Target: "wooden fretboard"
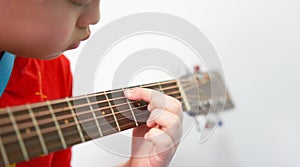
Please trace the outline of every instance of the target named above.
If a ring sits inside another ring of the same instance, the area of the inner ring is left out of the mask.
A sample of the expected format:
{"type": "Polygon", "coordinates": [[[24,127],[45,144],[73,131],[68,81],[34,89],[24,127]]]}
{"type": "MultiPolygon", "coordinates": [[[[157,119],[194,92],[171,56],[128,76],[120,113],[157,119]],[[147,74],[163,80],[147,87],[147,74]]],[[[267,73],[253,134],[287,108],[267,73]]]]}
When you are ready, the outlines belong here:
{"type": "MultiPolygon", "coordinates": [[[[124,89],[108,91],[88,95],[58,100],[12,107],[8,107],[0,110],[0,166],[8,165],[37,157],[41,155],[45,155],[55,151],[73,146],[73,145],[122,131],[145,124],[148,118],[150,113],[147,109],[147,103],[142,101],[131,101],[124,97],[124,89]]],[[[139,86],[145,88],[156,89],[183,102],[181,86],[177,80],[171,80],[167,81],[139,86]]],[[[182,106],[185,110],[186,103],[182,106]]]]}

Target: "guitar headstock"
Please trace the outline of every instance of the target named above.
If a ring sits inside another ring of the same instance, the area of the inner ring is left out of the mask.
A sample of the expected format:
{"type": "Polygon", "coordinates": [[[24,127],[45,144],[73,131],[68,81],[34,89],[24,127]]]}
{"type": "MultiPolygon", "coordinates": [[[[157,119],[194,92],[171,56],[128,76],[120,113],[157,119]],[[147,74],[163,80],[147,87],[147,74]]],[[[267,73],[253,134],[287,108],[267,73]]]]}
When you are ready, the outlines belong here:
{"type": "Polygon", "coordinates": [[[184,76],[180,79],[182,86],[183,90],[185,94],[186,101],[183,102],[187,105],[183,108],[186,109],[188,114],[193,116],[198,115],[206,115],[210,112],[219,112],[230,109],[234,108],[232,100],[224,83],[223,79],[220,74],[220,73],[215,71],[205,72],[196,71],[193,75],[188,75],[184,76]]]}
{"type": "Polygon", "coordinates": [[[219,72],[215,71],[201,72],[200,70],[196,70],[194,74],[188,75],[183,76],[180,80],[180,85],[182,89],[183,110],[184,110],[191,116],[195,117],[195,124],[197,129],[200,133],[199,142],[203,143],[210,137],[214,130],[218,126],[222,126],[223,122],[221,120],[222,115],[224,110],[228,110],[234,108],[234,105],[226,87],[223,80],[222,76],[219,72]]]}

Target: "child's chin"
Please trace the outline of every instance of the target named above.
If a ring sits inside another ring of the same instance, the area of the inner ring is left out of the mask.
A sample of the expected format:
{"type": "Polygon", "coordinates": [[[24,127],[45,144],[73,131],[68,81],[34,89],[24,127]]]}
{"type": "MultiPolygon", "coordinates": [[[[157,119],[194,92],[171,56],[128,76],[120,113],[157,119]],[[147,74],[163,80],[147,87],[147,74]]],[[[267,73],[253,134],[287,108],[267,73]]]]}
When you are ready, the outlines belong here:
{"type": "Polygon", "coordinates": [[[66,49],[69,50],[70,50],[78,48],[80,44],[80,40],[79,42],[77,42],[71,45],[66,49]]]}
{"type": "Polygon", "coordinates": [[[63,53],[61,52],[57,53],[55,53],[43,56],[41,56],[35,57],[38,59],[45,60],[49,60],[54,59],[58,57],[63,53]]]}

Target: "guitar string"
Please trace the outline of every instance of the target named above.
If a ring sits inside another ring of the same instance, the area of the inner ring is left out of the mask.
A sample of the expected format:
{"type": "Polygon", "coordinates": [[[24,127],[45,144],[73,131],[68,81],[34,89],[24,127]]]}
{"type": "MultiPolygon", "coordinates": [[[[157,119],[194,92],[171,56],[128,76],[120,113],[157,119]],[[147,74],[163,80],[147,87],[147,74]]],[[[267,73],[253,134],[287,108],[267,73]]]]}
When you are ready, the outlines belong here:
{"type": "MultiPolygon", "coordinates": [[[[58,130],[53,126],[46,129],[41,129],[42,135],[44,135],[51,134],[51,132],[55,132],[58,130]]],[[[38,135],[35,130],[29,133],[31,134],[25,134],[26,135],[24,138],[24,134],[23,132],[22,135],[22,139],[25,140],[35,137],[36,137],[37,139],[38,135]]],[[[19,140],[14,140],[17,139],[13,136],[8,136],[10,137],[1,137],[5,139],[5,141],[9,141],[10,142],[5,142],[5,145],[19,142],[19,140]]],[[[94,125],[96,126],[87,126],[89,127],[84,126],[84,131],[81,132],[85,132],[89,135],[87,131],[88,131],[88,129],[96,128],[98,126],[94,125]]],[[[63,128],[61,128],[62,130],[71,127],[75,127],[76,123],[74,122],[68,124],[63,128]]],[[[108,131],[114,130],[118,133],[117,126],[114,127],[109,128],[111,129],[105,130],[102,132],[104,133],[108,131]]],[[[149,114],[145,112],[141,112],[135,115],[138,116],[148,115],[149,114]]],[[[132,122],[129,122],[119,127],[122,129],[124,129],[128,124],[132,124],[132,122]]],[[[79,137],[78,130],[77,129],[73,131],[72,135],[77,134],[75,135],[79,137]]],[[[54,140],[60,141],[57,133],[57,138],[55,138],[52,140],[47,140],[49,143],[54,140]]],[[[108,125],[111,125],[111,123],[115,123],[114,121],[110,121],[110,123],[107,123],[102,124],[102,127],[104,124],[108,125]]],[[[135,122],[133,127],[136,127],[135,122]]],[[[145,107],[146,105],[145,106],[141,106],[141,107],[145,107]]],[[[101,137],[100,135],[99,133],[99,137],[101,137]]],[[[124,118],[122,119],[127,119],[125,118],[124,118]]],[[[82,123],[81,125],[83,126],[82,123]]],[[[64,136],[65,138],[65,135],[64,136]]]]}
{"type": "MultiPolygon", "coordinates": [[[[77,130],[73,130],[73,132],[72,133],[68,133],[68,136],[76,134],[78,135],[78,131],[77,130]]],[[[132,124],[132,122],[128,122],[130,123],[125,124],[124,123],[121,127],[123,130],[125,126],[126,128],[128,124],[132,124]]],[[[135,109],[141,108],[146,106],[148,105],[143,105],[145,106],[134,107],[134,109],[135,109]]],[[[139,114],[135,113],[136,116],[141,115],[146,113],[142,112],[139,114]]],[[[100,119],[98,118],[102,116],[98,116],[97,119],[100,119]]],[[[111,122],[115,122],[113,121],[107,123],[110,124],[111,122]]],[[[94,128],[92,127],[87,127],[90,128],[94,128]]],[[[128,118],[124,118],[122,119],[126,119],[128,118]]],[[[102,132],[104,133],[107,131],[102,132]]],[[[121,112],[117,113],[120,114],[120,113],[121,112]]],[[[146,115],[148,115],[147,112],[146,115]]],[[[74,123],[76,122],[71,122],[74,123]]],[[[66,128],[68,127],[67,125],[66,128]]],[[[180,96],[179,98],[181,98],[180,96]]],[[[173,92],[174,94],[174,91],[173,92]]]]}
{"type": "MultiPolygon", "coordinates": [[[[19,123],[18,126],[23,128],[20,128],[20,131],[23,131],[29,128],[29,129],[32,128],[36,127],[32,124],[31,118],[27,118],[28,121],[23,123],[19,123]]],[[[53,119],[49,118],[44,118],[46,119],[38,120],[39,124],[40,122],[39,126],[48,125],[46,124],[53,123],[53,119]]],[[[97,120],[102,119],[106,119],[112,116],[113,113],[112,112],[110,113],[105,115],[101,115],[96,117],[97,120]]],[[[116,112],[115,111],[116,116],[122,115],[127,112],[129,111],[131,111],[131,109],[127,109],[123,110],[120,110],[116,112]]],[[[80,123],[84,123],[89,121],[93,121],[96,120],[92,117],[88,117],[90,118],[81,119],[79,118],[80,123]]],[[[63,118],[57,117],[58,122],[67,120],[67,119],[73,119],[74,121],[74,117],[69,114],[67,115],[70,117],[63,118]]],[[[8,134],[14,132],[12,128],[10,132],[9,129],[5,131],[5,127],[2,128],[2,133],[3,135],[8,134]],[[9,132],[6,132],[7,131],[9,132]]],[[[84,111],[88,114],[89,114],[95,111],[88,110],[84,111]]],[[[142,106],[137,106],[139,107],[132,107],[132,110],[139,109],[142,106]]],[[[75,113],[77,114],[77,118],[81,116],[79,113],[75,113]]],[[[182,97],[178,96],[174,98],[176,98],[178,99],[182,97]]],[[[129,112],[132,117],[134,116],[129,112]]],[[[145,105],[146,106],[149,104],[145,105]]],[[[66,109],[65,111],[67,111],[66,109]]],[[[118,120],[120,120],[119,118],[118,120]]],[[[126,120],[126,117],[125,118],[126,120]]],[[[69,121],[71,120],[68,120],[69,121]]]]}
{"type": "MultiPolygon", "coordinates": [[[[54,111],[56,115],[63,112],[73,110],[75,109],[75,112],[78,108],[87,107],[88,107],[92,105],[99,105],[104,103],[106,103],[102,101],[96,102],[98,101],[91,103],[88,104],[76,105],[69,107],[65,107],[54,109],[52,110],[54,111]]],[[[102,111],[107,111],[108,109],[117,108],[121,106],[128,105],[127,99],[126,97],[122,97],[120,98],[116,98],[119,100],[126,100],[126,102],[125,103],[115,104],[111,106],[99,107],[93,111],[99,111],[104,110],[102,111]]],[[[18,117],[19,118],[22,118],[22,120],[26,120],[26,118],[29,120],[31,119],[28,115],[27,113],[23,113],[25,114],[15,116],[17,121],[19,121],[18,117]],[[27,116],[29,117],[23,117],[25,116],[27,116]]],[[[36,118],[37,118],[49,115],[49,112],[46,112],[49,110],[46,110],[38,112],[37,111],[38,115],[36,118]]],[[[88,110],[86,111],[77,112],[77,115],[82,115],[90,113],[88,110]]],[[[142,101],[132,101],[128,104],[137,105],[142,101]]],[[[171,91],[173,92],[168,92],[168,95],[178,94],[181,92],[177,91],[171,91]]],[[[2,126],[4,125],[6,124],[2,124],[2,126]]],[[[178,97],[181,98],[181,97],[182,96],[178,97]]],[[[8,124],[10,123],[8,122],[7,122],[8,124]]],[[[110,100],[113,101],[115,100],[110,100]]],[[[32,121],[28,121],[30,122],[32,121]]]]}
{"type": "MultiPolygon", "coordinates": [[[[91,112],[89,109],[88,111],[84,111],[80,113],[77,113],[78,116],[82,116],[81,115],[92,113],[91,112]]],[[[68,117],[58,116],[58,118],[62,117],[62,119],[59,119],[59,121],[68,119],[72,118],[75,119],[72,117],[68,117]]],[[[29,125],[29,127],[24,125],[26,122],[22,124],[21,123],[21,127],[25,128],[20,130],[23,130],[27,128],[31,128],[32,126],[30,127],[29,125]]],[[[174,94],[176,94],[180,92],[176,92],[172,91],[174,92],[169,92],[169,95],[174,94]]],[[[121,104],[115,105],[112,107],[114,107],[127,104],[128,103],[125,103],[121,104]]],[[[67,110],[62,110],[59,112],[64,112],[70,110],[70,108],[67,108],[67,110]]],[[[111,114],[107,114],[103,116],[102,118],[106,116],[107,116],[107,117],[112,115],[112,112],[111,114]]],[[[117,111],[116,113],[118,114],[122,114],[122,110],[118,111],[120,112],[117,111]]],[[[103,109],[101,108],[97,108],[99,109],[95,109],[94,111],[99,111],[103,109]]],[[[181,96],[177,96],[178,100],[182,99],[181,98],[181,96]]],[[[31,122],[31,119],[29,118],[27,118],[28,122],[31,122]]],[[[46,124],[54,121],[49,121],[47,122],[43,122],[46,124]]],[[[136,101],[134,101],[130,104],[132,104],[136,103],[136,101]]],[[[101,117],[101,115],[99,118],[99,116],[96,118],[100,119],[101,117]]],[[[71,109],[74,109],[75,108],[76,110],[76,106],[71,109]]],[[[44,124],[40,124],[41,126],[44,124]]],[[[129,110],[124,110],[127,111],[129,110]]],[[[38,115],[41,116],[43,115],[38,115]]]]}
{"type": "MultiPolygon", "coordinates": [[[[107,100],[102,101],[98,101],[88,104],[74,105],[70,107],[65,107],[54,109],[53,109],[56,114],[58,114],[61,112],[67,111],[66,110],[65,108],[67,108],[67,110],[73,109],[77,110],[76,109],[83,107],[89,107],[87,106],[98,104],[98,105],[109,102],[115,101],[116,99],[119,100],[129,100],[124,96],[120,98],[115,98],[107,100]]],[[[43,117],[41,116],[49,115],[49,111],[48,113],[46,109],[45,111],[40,111],[38,117],[43,117]]],[[[99,108],[95,110],[104,110],[111,109],[111,107],[110,106],[106,106],[104,107],[97,107],[99,108]]],[[[21,117],[23,121],[24,120],[24,116],[28,116],[27,112],[26,114],[25,112],[24,114],[15,116],[18,121],[18,117],[21,117]]],[[[113,107],[117,107],[123,105],[127,105],[129,104],[126,102],[124,103],[122,103],[111,106],[113,107]]],[[[177,92],[171,91],[173,92],[168,92],[167,95],[173,95],[171,94],[181,93],[176,88],[177,92]]],[[[171,87],[174,88],[174,86],[170,86],[160,90],[161,91],[166,92],[164,91],[171,89],[169,88],[171,87]]],[[[135,104],[141,101],[132,101],[128,103],[130,104],[135,104]]],[[[87,113],[82,112],[82,115],[87,113]]],[[[26,118],[30,120],[30,117],[26,118]]],[[[7,122],[8,124],[10,123],[8,122],[7,122]]],[[[47,107],[46,105],[45,107],[47,107]]],[[[24,110],[22,111],[24,112],[24,110]]]]}
{"type": "MultiPolygon", "coordinates": [[[[57,129],[53,127],[49,127],[51,128],[43,129],[42,131],[44,135],[48,133],[49,135],[49,133],[57,131],[57,129]]],[[[131,124],[131,127],[128,128],[136,127],[135,123],[133,121],[125,124],[121,124],[123,125],[119,127],[122,129],[127,129],[126,127],[131,124]]],[[[64,127],[61,127],[62,130],[66,128],[72,127],[73,126],[77,124],[75,122],[71,122],[71,123],[64,125],[60,125],[64,127]]],[[[23,139],[25,140],[33,137],[37,137],[37,133],[36,135],[34,131],[31,134],[33,135],[27,135],[27,137],[24,137],[24,133],[21,135],[23,135],[23,139]]],[[[146,115],[148,119],[148,117],[150,113],[148,112],[142,112],[138,113],[135,113],[136,117],[146,115]]],[[[75,128],[72,133],[68,132],[68,136],[76,134],[78,137],[78,130],[75,128]]],[[[113,130],[113,132],[117,132],[116,128],[118,127],[116,126],[110,129],[102,131],[102,133],[113,130]]],[[[89,131],[87,130],[90,129],[94,128],[97,126],[91,126],[87,127],[84,127],[85,132],[89,131]]],[[[101,124],[102,127],[104,124],[111,125],[111,123],[115,123],[115,121],[111,121],[106,123],[101,124]]],[[[18,140],[10,140],[9,144],[10,143],[18,142],[18,140]]],[[[57,140],[57,138],[55,138],[51,140],[48,139],[47,141],[50,142],[54,140],[57,140]]],[[[145,107],[148,105],[144,105],[142,106],[136,108],[136,109],[145,107]]],[[[126,118],[121,118],[123,119],[119,119],[119,121],[124,119],[128,119],[126,118]]],[[[102,137],[102,136],[98,135],[97,138],[102,137]]],[[[14,139],[16,138],[12,137],[10,138],[14,139]]],[[[92,120],[90,121],[94,121],[96,120],[92,120]]],[[[90,135],[88,134],[87,132],[88,135],[89,137],[90,135]]],[[[66,135],[63,136],[66,137],[66,135]]],[[[141,125],[140,123],[139,125],[141,125]]],[[[110,132],[109,134],[111,134],[110,132]]]]}
{"type": "MultiPolygon", "coordinates": [[[[74,130],[68,132],[68,141],[67,139],[66,141],[67,143],[67,147],[70,147],[76,144],[82,143],[83,141],[78,137],[74,140],[74,134],[78,135],[78,131],[74,130]],[[70,138],[72,139],[70,140],[69,140],[70,138]]],[[[41,154],[40,144],[39,142],[35,142],[30,144],[30,158],[32,158],[37,156],[41,154]],[[35,147],[39,146],[38,147],[38,148],[35,147]]],[[[60,146],[61,144],[61,143],[57,137],[56,139],[54,135],[52,135],[48,137],[47,138],[47,143],[52,143],[46,148],[50,151],[56,151],[60,149],[58,148],[57,147],[57,143],[55,146],[55,144],[53,145],[53,141],[57,142],[60,146]],[[54,146],[54,148],[50,148],[52,147],[50,146],[54,146]]],[[[100,135],[96,136],[89,133],[89,128],[87,128],[85,132],[86,132],[86,135],[84,135],[85,141],[93,140],[94,139],[102,137],[100,135]]],[[[107,135],[112,134],[118,132],[116,129],[109,129],[104,131],[102,132],[104,133],[109,133],[105,135],[107,135]]],[[[19,149],[15,147],[14,149],[10,149],[9,152],[10,153],[14,153],[19,152],[19,149]]],[[[135,123],[134,125],[128,123],[124,125],[125,128],[128,124],[129,125],[131,126],[125,129],[136,127],[135,123]]],[[[7,144],[10,144],[19,143],[18,139],[14,141],[7,144]]],[[[141,116],[148,116],[148,114],[142,113],[137,115],[141,116]]],[[[65,134],[64,136],[65,140],[66,138],[65,134]]],[[[142,125],[143,124],[139,124],[138,126],[142,125]]]]}
{"type": "MultiPolygon", "coordinates": [[[[44,134],[50,133],[55,131],[57,130],[53,127],[49,127],[51,128],[44,129],[42,130],[43,134],[44,134]],[[47,133],[44,132],[47,131],[47,133]]],[[[68,128],[73,126],[76,125],[75,122],[72,122],[66,125],[60,125],[65,127],[61,127],[62,131],[64,128],[68,128]]],[[[133,123],[134,125],[134,122],[129,122],[125,124],[121,124],[123,125],[119,127],[122,129],[128,125],[128,124],[132,124],[133,123]]],[[[106,124],[106,125],[110,124],[111,126],[111,123],[115,123],[114,119],[113,121],[109,121],[105,123],[99,124],[102,126],[106,124]]],[[[35,135],[31,135],[31,136],[29,135],[25,138],[23,136],[23,140],[24,139],[30,138],[33,137],[37,137],[36,133],[35,135]]],[[[142,115],[146,113],[144,112],[140,112],[142,113],[135,113],[135,115],[136,117],[142,115]]],[[[92,126],[88,127],[84,127],[85,131],[87,129],[95,128],[97,126],[92,126]]],[[[148,105],[145,105],[141,106],[133,108],[133,109],[137,109],[142,108],[147,106],[148,105]]],[[[121,119],[118,119],[118,121],[120,121],[124,119],[129,119],[125,117],[121,119]]],[[[78,131],[76,130],[73,131],[78,135],[78,131]]],[[[102,117],[100,116],[98,116],[97,119],[97,120],[102,117]]],[[[94,119],[90,119],[89,117],[90,121],[95,121],[94,119]]],[[[105,133],[107,131],[111,130],[109,129],[105,131],[102,132],[105,133]]],[[[14,142],[19,142],[17,141],[12,141],[9,143],[14,142]]],[[[30,134],[34,134],[35,133],[34,131],[30,134]]],[[[80,122],[83,123],[87,122],[85,119],[85,122],[80,122]]],[[[112,128],[114,128],[114,129],[118,126],[116,126],[112,128]]],[[[146,115],[148,115],[147,112],[146,115]]],[[[136,126],[131,126],[134,127],[136,126]]],[[[73,132],[72,135],[74,134],[73,132]]],[[[24,133],[22,134],[24,135],[24,133]]]]}
{"type": "MultiPolygon", "coordinates": [[[[122,97],[113,98],[109,100],[94,101],[89,103],[74,105],[70,107],[70,106],[63,107],[57,108],[53,108],[53,111],[56,113],[60,113],[61,111],[65,111],[64,107],[65,108],[70,109],[73,109],[85,107],[90,107],[90,106],[98,104],[98,105],[103,104],[108,104],[108,102],[113,103],[117,103],[115,102],[119,100],[123,100],[127,101],[127,98],[124,96],[120,96],[122,97]]],[[[98,108],[98,110],[104,110],[111,109],[111,107],[118,107],[124,105],[128,105],[128,103],[126,102],[123,103],[115,104],[110,107],[109,105],[102,107],[98,108]]],[[[44,110],[39,112],[39,116],[42,116],[49,115],[48,110],[44,110]]],[[[174,93],[179,93],[181,92],[177,90],[177,92],[168,92],[167,95],[176,94],[174,93]]],[[[141,101],[130,101],[129,104],[133,104],[141,101]]],[[[162,91],[169,90],[167,89],[166,89],[162,91]]]]}
{"type": "MultiPolygon", "coordinates": [[[[23,129],[19,129],[22,131],[28,129],[26,128],[31,128],[33,127],[34,129],[34,126],[31,126],[26,125],[28,124],[29,122],[31,123],[30,119],[26,119],[30,121],[27,122],[27,124],[26,123],[26,122],[18,125],[24,128],[23,129]]],[[[74,121],[74,118],[73,117],[59,116],[58,117],[57,116],[58,120],[59,121],[66,120],[70,121],[68,119],[72,118],[74,121]]],[[[111,113],[109,114],[104,115],[100,116],[96,116],[98,117],[95,119],[106,118],[107,118],[113,114],[111,113]]],[[[47,124],[49,123],[54,121],[50,119],[46,119],[46,120],[50,120],[51,121],[45,121],[45,118],[44,120],[43,118],[43,122],[44,123],[39,125],[42,126],[47,124]]],[[[116,112],[116,115],[121,114],[122,114],[127,111],[131,111],[128,109],[124,110],[120,110],[116,112]]],[[[84,112],[86,113],[81,114],[83,115],[84,114],[91,113],[91,111],[89,110],[84,112]]],[[[181,97],[181,96],[176,96],[178,97],[174,97],[177,98],[179,101],[181,97]]],[[[78,113],[77,116],[78,116],[82,115],[78,113]]],[[[93,120],[89,118],[85,120],[89,121],[88,120],[88,119],[93,120]]],[[[102,110],[100,109],[96,109],[98,110],[96,111],[102,110]]],[[[42,120],[39,120],[40,123],[42,120]]],[[[175,91],[171,92],[171,93],[175,93],[173,92],[175,91]]],[[[96,110],[92,111],[95,112],[96,110]]],[[[177,94],[176,91],[175,94],[177,94]]],[[[29,125],[33,125],[31,124],[29,124],[29,125]]],[[[67,110],[69,110],[68,108],[67,110]]],[[[66,111],[65,109],[64,111],[66,111]]],[[[61,112],[63,112],[62,110],[61,112]]],[[[132,115],[131,113],[130,115],[132,115]]]]}
{"type": "MultiPolygon", "coordinates": [[[[92,94],[85,96],[79,96],[67,99],[70,101],[86,99],[87,97],[91,98],[94,97],[96,98],[101,95],[105,95],[107,93],[103,92],[99,92],[99,93],[92,94]]],[[[51,105],[59,104],[62,103],[67,102],[66,99],[62,99],[58,100],[54,100],[54,102],[50,101],[51,103],[51,105]]],[[[12,111],[16,114],[19,112],[23,112],[21,111],[28,109],[24,107],[25,108],[18,108],[18,110],[16,110],[12,111]]],[[[116,100],[116,98],[111,98],[113,99],[108,99],[100,101],[102,103],[110,102],[114,100],[116,100]]],[[[37,103],[35,107],[36,108],[46,106],[44,103],[44,102],[40,103],[37,103]]],[[[172,86],[165,87],[160,91],[166,91],[166,90],[174,88],[174,87],[175,85],[171,85],[172,86]]],[[[110,92],[117,93],[123,93],[123,89],[119,90],[115,90],[110,92]]],[[[173,82],[169,81],[171,82],[163,83],[164,84],[177,84],[176,81],[173,82]]],[[[159,86],[159,84],[155,85],[156,84],[153,84],[149,87],[155,86],[159,86]]],[[[0,111],[0,116],[4,114],[6,114],[1,112],[0,111]]],[[[179,87],[176,85],[177,87],[175,87],[175,88],[179,87]]],[[[85,105],[81,106],[84,107],[84,106],[85,105]]],[[[21,107],[23,106],[18,106],[21,107]]],[[[13,107],[12,110],[14,109],[13,107]]],[[[149,85],[145,85],[147,86],[149,85]]],[[[163,84],[162,86],[164,86],[163,84]]],[[[146,88],[148,87],[144,87],[146,88]]],[[[87,104],[86,106],[88,106],[87,104]]]]}
{"type": "MultiPolygon", "coordinates": [[[[101,116],[98,116],[97,119],[101,118],[101,116]]],[[[121,112],[118,112],[119,115],[122,111],[119,111],[121,112]]],[[[171,93],[175,93],[173,92],[175,91],[171,92],[171,93]]],[[[113,121],[109,122],[110,123],[113,121]]],[[[23,130],[25,129],[20,129],[23,130]]],[[[125,117],[124,119],[126,119],[125,117]]],[[[26,128],[28,128],[27,126],[26,128]]],[[[173,87],[174,87],[174,86],[173,85],[173,87]]],[[[180,98],[181,98],[181,97],[180,96],[180,98]]],[[[76,109],[76,106],[75,107],[76,109]]],[[[127,111],[128,111],[128,110],[127,109],[127,111]]],[[[119,118],[119,120],[120,120],[120,119],[119,118]]],[[[22,127],[23,127],[23,126],[22,125],[22,127]]]]}

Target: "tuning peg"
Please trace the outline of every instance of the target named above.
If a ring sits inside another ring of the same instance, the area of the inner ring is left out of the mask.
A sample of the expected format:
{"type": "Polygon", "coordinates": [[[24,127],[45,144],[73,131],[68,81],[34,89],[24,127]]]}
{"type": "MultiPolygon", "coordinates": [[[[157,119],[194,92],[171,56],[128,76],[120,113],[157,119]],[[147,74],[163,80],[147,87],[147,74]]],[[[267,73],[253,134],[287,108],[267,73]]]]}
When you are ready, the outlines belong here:
{"type": "Polygon", "coordinates": [[[202,131],[205,127],[206,120],[204,116],[198,115],[196,115],[195,117],[195,121],[196,125],[195,123],[196,127],[195,125],[197,131],[201,133],[202,131]]]}
{"type": "Polygon", "coordinates": [[[201,66],[198,65],[194,66],[194,73],[200,73],[200,67],[201,66]]]}
{"type": "Polygon", "coordinates": [[[217,122],[213,122],[215,121],[208,120],[205,125],[205,128],[210,129],[216,126],[221,127],[223,126],[223,122],[224,121],[220,120],[217,122]]]}
{"type": "Polygon", "coordinates": [[[223,125],[223,121],[221,119],[218,123],[218,127],[222,127],[223,125]]]}
{"type": "Polygon", "coordinates": [[[200,110],[203,112],[208,110],[210,106],[210,102],[206,101],[202,101],[204,102],[200,102],[199,105],[200,110]]]}
{"type": "Polygon", "coordinates": [[[207,129],[210,129],[214,127],[215,126],[215,122],[209,121],[207,121],[205,125],[206,130],[207,129]]]}

